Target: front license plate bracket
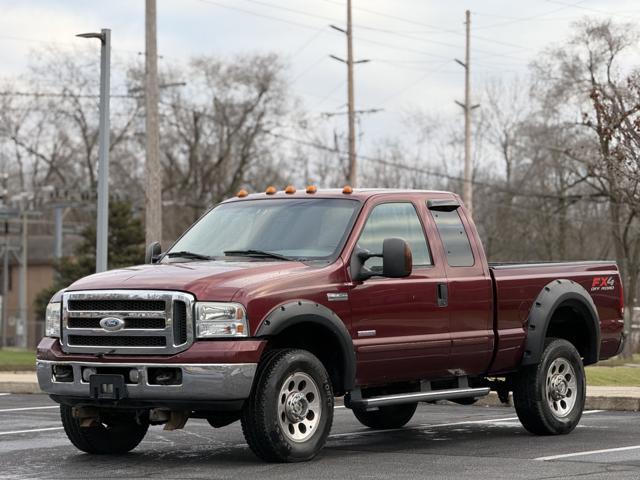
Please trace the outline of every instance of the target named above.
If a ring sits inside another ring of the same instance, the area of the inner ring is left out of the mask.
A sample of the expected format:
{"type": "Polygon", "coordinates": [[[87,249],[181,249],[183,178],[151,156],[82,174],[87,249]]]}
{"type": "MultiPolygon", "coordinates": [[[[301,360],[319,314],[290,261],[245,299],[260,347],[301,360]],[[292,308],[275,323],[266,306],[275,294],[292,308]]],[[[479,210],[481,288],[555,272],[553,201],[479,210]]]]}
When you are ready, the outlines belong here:
{"type": "Polygon", "coordinates": [[[99,400],[119,400],[127,397],[128,394],[123,375],[107,374],[95,374],[90,376],[89,381],[91,398],[99,400]]]}

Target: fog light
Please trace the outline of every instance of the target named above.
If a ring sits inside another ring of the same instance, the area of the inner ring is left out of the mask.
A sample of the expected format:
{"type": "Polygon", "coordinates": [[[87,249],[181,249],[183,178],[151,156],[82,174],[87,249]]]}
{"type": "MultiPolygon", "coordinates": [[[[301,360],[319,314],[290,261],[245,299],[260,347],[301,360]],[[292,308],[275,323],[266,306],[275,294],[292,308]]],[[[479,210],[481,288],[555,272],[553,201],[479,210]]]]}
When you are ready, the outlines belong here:
{"type": "Polygon", "coordinates": [[[148,368],[148,383],[151,385],[178,385],[182,384],[182,372],[180,368],[148,368]]]}
{"type": "Polygon", "coordinates": [[[129,371],[129,379],[131,383],[139,383],[140,375],[139,371],[136,369],[134,368],[129,371]]]}
{"type": "Polygon", "coordinates": [[[82,373],[82,378],[84,382],[89,382],[90,380],[91,375],[93,375],[97,374],[97,370],[94,368],[83,368],[82,373]]]}
{"type": "Polygon", "coordinates": [[[73,382],[73,368],[69,365],[53,365],[53,374],[56,382],[73,382]]]}

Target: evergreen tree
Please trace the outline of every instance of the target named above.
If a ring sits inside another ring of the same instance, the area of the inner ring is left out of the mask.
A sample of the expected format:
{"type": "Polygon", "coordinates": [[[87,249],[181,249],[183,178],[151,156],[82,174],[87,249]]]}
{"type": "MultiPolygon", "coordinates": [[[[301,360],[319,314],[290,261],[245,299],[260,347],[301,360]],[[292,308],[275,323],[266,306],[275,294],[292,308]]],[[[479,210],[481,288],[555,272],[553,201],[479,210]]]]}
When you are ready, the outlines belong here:
{"type": "MultiPolygon", "coordinates": [[[[109,207],[108,266],[109,269],[119,268],[142,263],[144,259],[144,230],[141,220],[133,216],[131,203],[124,201],[111,200],[109,207]]],[[[34,306],[37,317],[43,320],[47,303],[54,294],[61,289],[65,288],[77,280],[95,272],[96,230],[95,224],[91,224],[81,233],[82,241],[78,246],[73,256],[63,258],[55,264],[56,276],[52,286],[41,291],[37,296],[34,302],[34,306]]]]}

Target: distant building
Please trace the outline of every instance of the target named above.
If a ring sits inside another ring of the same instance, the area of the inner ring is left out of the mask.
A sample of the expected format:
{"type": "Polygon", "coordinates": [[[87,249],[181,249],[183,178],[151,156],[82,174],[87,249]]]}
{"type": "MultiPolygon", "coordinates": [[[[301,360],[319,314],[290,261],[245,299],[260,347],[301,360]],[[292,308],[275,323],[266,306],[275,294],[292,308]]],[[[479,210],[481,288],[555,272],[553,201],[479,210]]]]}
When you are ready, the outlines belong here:
{"type": "MultiPolygon", "coordinates": [[[[54,264],[54,238],[49,235],[30,235],[28,239],[27,264],[27,348],[35,348],[40,339],[44,336],[44,319],[36,317],[34,310],[34,302],[36,297],[42,290],[51,286],[54,280],[55,273],[54,264]]],[[[9,346],[15,345],[19,314],[19,296],[20,266],[15,257],[10,254],[9,261],[8,291],[2,301],[7,302],[6,309],[7,316],[5,329],[7,342],[9,346]]],[[[65,235],[63,246],[63,256],[71,255],[80,239],[74,235],[65,235]]],[[[0,256],[0,291],[2,294],[3,273],[3,258],[0,256]]],[[[18,238],[12,237],[10,245],[16,247],[18,238]]],[[[4,244],[0,243],[0,252],[4,244]]],[[[0,318],[2,315],[2,310],[0,310],[0,318]]]]}

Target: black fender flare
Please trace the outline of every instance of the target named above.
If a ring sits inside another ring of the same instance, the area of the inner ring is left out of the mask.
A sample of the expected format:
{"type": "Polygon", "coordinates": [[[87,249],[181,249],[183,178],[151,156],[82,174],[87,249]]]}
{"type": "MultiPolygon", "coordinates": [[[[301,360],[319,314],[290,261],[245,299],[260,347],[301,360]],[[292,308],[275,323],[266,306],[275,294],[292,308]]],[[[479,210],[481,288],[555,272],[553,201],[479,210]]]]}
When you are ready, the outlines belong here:
{"type": "Polygon", "coordinates": [[[342,372],[343,384],[345,391],[353,390],[355,384],[356,366],[356,358],[352,338],[343,321],[335,312],[321,304],[305,300],[297,300],[282,304],[271,311],[262,321],[256,332],[256,336],[261,337],[275,336],[286,328],[303,322],[319,324],[330,331],[338,341],[343,365],[342,372]]]}
{"type": "Polygon", "coordinates": [[[547,284],[540,292],[534,301],[528,316],[528,326],[522,365],[532,365],[540,362],[551,318],[556,310],[561,305],[568,305],[578,309],[586,319],[590,345],[587,354],[584,359],[584,364],[590,364],[598,361],[600,348],[600,323],[597,309],[591,296],[586,289],[574,281],[566,279],[557,279],[547,284]]]}

